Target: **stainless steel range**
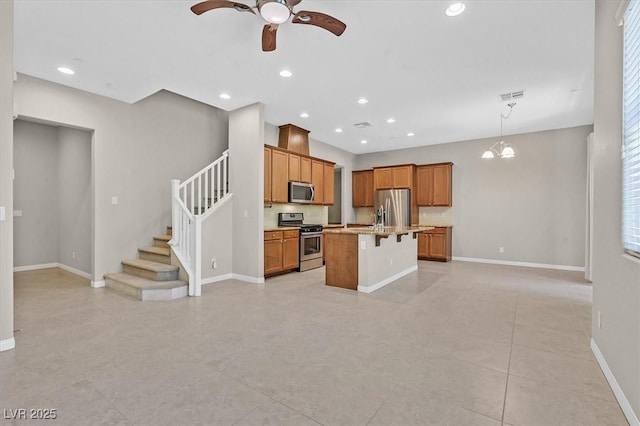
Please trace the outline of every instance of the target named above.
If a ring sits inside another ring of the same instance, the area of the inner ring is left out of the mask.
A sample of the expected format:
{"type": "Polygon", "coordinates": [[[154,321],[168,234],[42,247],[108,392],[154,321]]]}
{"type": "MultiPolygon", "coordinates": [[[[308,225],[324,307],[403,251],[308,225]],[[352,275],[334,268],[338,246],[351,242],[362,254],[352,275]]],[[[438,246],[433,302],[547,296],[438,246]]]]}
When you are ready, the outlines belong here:
{"type": "Polygon", "coordinates": [[[304,224],[304,218],[303,213],[278,213],[278,226],[298,227],[300,234],[299,271],[305,271],[323,266],[323,242],[322,225],[310,224],[304,224]]]}

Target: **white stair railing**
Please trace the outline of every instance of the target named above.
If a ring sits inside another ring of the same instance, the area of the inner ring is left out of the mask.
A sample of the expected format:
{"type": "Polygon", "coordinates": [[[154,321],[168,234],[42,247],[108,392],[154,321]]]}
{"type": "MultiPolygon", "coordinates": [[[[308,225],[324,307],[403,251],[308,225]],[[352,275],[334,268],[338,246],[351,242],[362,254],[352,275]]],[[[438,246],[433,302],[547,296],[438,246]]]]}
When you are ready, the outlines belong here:
{"type": "Polygon", "coordinates": [[[169,243],[189,277],[188,296],[201,296],[201,226],[203,221],[232,196],[228,190],[229,181],[228,176],[229,172],[228,165],[229,152],[227,149],[222,156],[182,183],[178,180],[171,180],[172,192],[172,238],[169,243]]]}

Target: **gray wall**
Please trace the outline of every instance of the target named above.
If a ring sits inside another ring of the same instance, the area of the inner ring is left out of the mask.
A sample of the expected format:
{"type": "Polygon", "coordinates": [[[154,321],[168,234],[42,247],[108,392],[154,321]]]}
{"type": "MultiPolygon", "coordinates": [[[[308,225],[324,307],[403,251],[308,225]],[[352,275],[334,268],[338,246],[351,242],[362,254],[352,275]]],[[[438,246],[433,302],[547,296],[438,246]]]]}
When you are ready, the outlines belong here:
{"type": "Polygon", "coordinates": [[[263,234],[264,222],[263,202],[264,198],[263,176],[264,172],[264,144],[265,139],[264,106],[260,104],[255,104],[233,111],[229,115],[230,190],[233,194],[233,271],[238,278],[252,282],[262,282],[264,278],[263,266],[264,262],[264,238],[263,234]]]}
{"type": "Polygon", "coordinates": [[[593,152],[594,179],[593,242],[593,315],[592,336],[635,413],[636,418],[640,418],[640,261],[623,254],[621,231],[621,165],[620,152],[622,136],[622,79],[622,28],[618,26],[614,18],[618,2],[608,1],[596,1],[595,50],[595,85],[594,126],[595,140],[593,152]],[[597,319],[599,311],[602,316],[602,329],[598,328],[597,319]]]}
{"type": "MultiPolygon", "coordinates": [[[[481,155],[497,138],[475,140],[361,155],[356,158],[356,170],[379,166],[408,163],[424,164],[453,161],[453,206],[449,209],[435,209],[439,214],[452,216],[453,226],[453,255],[457,257],[577,267],[584,267],[587,140],[591,125],[572,128],[508,136],[504,137],[516,150],[516,158],[505,160],[481,160],[481,155]],[[499,247],[504,247],[504,253],[499,253],[499,247]]],[[[425,209],[421,209],[420,219],[422,224],[425,209]]]]}
{"type": "Polygon", "coordinates": [[[12,349],[14,345],[13,334],[13,219],[12,215],[13,201],[13,89],[13,0],[0,1],[0,206],[5,207],[6,219],[0,222],[0,350],[12,349]]]}
{"type": "Polygon", "coordinates": [[[233,199],[231,199],[202,223],[202,246],[201,269],[203,281],[232,273],[233,262],[233,199]],[[217,269],[212,268],[212,259],[217,259],[217,269]]]}
{"type": "Polygon", "coordinates": [[[14,183],[14,209],[22,211],[22,216],[14,218],[14,266],[18,267],[57,263],[91,274],[91,133],[86,131],[52,126],[17,119],[14,123],[14,166],[17,174],[14,183]]]}
{"type": "Polygon", "coordinates": [[[59,126],[57,130],[58,154],[58,240],[57,253],[58,263],[90,274],[92,270],[91,243],[91,220],[92,214],[91,205],[92,201],[91,184],[91,147],[92,133],[85,130],[72,129],[59,126]]]}
{"type": "Polygon", "coordinates": [[[121,270],[121,259],[137,258],[137,248],[151,245],[153,235],[163,233],[171,218],[170,180],[187,178],[220,156],[227,147],[227,113],[217,109],[166,91],[159,92],[132,105],[20,74],[14,88],[17,113],[21,116],[74,127],[93,130],[92,158],[94,205],[94,259],[93,280],[102,280],[105,273],[121,270]],[[111,196],[118,196],[119,205],[111,205],[111,196]]]}
{"type": "Polygon", "coordinates": [[[14,217],[14,266],[18,267],[32,265],[38,265],[58,262],[58,212],[59,208],[58,185],[58,148],[57,129],[52,126],[17,120],[14,123],[14,166],[15,170],[14,191],[14,209],[22,211],[22,217],[14,217]]]}

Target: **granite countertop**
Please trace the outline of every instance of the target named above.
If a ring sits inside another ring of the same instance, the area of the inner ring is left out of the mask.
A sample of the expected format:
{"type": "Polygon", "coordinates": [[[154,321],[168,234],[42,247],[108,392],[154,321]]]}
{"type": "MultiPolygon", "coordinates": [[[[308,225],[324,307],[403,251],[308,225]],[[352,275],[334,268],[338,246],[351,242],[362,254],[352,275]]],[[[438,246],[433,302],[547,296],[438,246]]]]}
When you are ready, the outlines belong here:
{"type": "Polygon", "coordinates": [[[323,225],[323,229],[335,229],[344,228],[345,226],[346,225],[338,224],[326,224],[328,225],[323,225]]]}
{"type": "Polygon", "coordinates": [[[433,229],[431,226],[402,226],[398,227],[386,227],[379,229],[374,229],[373,227],[361,228],[352,228],[330,229],[324,230],[324,233],[354,234],[363,234],[381,236],[387,236],[399,234],[422,232],[433,229]]]}
{"type": "Polygon", "coordinates": [[[297,227],[279,227],[275,226],[277,227],[265,227],[264,230],[266,232],[282,231],[299,230],[299,228],[297,227]]]}

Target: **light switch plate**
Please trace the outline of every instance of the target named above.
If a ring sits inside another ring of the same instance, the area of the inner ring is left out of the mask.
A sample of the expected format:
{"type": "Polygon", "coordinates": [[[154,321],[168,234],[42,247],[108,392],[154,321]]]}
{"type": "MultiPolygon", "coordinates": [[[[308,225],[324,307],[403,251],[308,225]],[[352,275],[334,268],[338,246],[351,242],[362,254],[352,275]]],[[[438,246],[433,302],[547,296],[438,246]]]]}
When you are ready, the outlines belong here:
{"type": "Polygon", "coordinates": [[[112,196],[111,199],[111,204],[114,206],[118,205],[118,197],[116,196],[112,196]]]}
{"type": "Polygon", "coordinates": [[[13,212],[13,216],[16,217],[22,217],[23,213],[22,210],[14,210],[13,212]]]}
{"type": "Polygon", "coordinates": [[[6,211],[5,207],[0,207],[0,221],[5,221],[6,219],[6,211]]]}

